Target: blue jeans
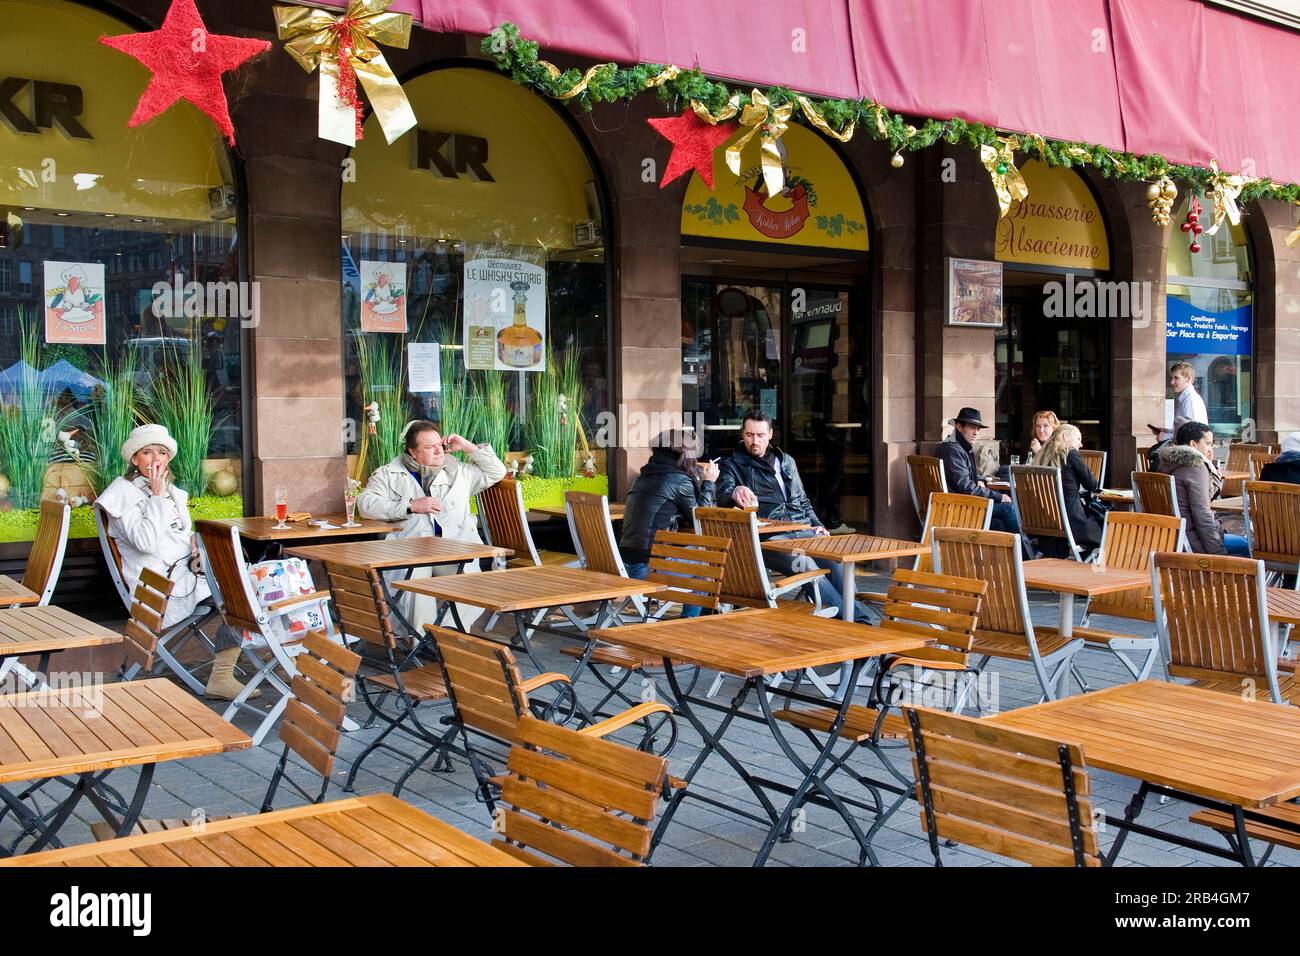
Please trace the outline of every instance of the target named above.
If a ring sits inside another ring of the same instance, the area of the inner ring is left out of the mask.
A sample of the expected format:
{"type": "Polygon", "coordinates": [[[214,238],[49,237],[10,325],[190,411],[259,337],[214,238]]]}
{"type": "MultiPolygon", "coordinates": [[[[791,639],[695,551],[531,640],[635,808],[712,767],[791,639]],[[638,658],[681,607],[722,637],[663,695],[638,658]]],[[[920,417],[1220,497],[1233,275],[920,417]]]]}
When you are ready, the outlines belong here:
{"type": "Polygon", "coordinates": [[[1245,536],[1233,534],[1223,534],[1223,543],[1227,551],[1227,554],[1231,556],[1250,557],[1250,551],[1248,539],[1245,536]]]}
{"type": "MultiPolygon", "coordinates": [[[[648,563],[627,563],[625,567],[629,577],[643,581],[648,575],[649,568],[648,563]]],[[[684,619],[699,616],[703,610],[699,605],[683,604],[681,615],[684,619]]]]}
{"type": "Polygon", "coordinates": [[[1020,528],[1016,511],[1011,503],[996,501],[993,506],[992,517],[989,530],[1002,531],[1019,534],[1020,528]]]}

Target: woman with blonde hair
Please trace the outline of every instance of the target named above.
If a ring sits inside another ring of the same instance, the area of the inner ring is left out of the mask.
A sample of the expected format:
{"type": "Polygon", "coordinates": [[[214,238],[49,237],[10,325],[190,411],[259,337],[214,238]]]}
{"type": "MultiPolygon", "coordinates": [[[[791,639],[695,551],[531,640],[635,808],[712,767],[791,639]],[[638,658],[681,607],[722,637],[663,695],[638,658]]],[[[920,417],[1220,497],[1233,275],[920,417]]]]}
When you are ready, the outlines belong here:
{"type": "Polygon", "coordinates": [[[1069,424],[1060,424],[1055,427],[1034,458],[1033,465],[1059,468],[1066,511],[1074,541],[1085,553],[1100,545],[1102,529],[1099,520],[1091,514],[1086,505],[1101,487],[1079,453],[1082,443],[1082,435],[1078,428],[1069,424]]]}
{"type": "Polygon", "coordinates": [[[1061,423],[1055,413],[1049,410],[1035,412],[1032,420],[1030,441],[1028,448],[1030,456],[1036,455],[1054,431],[1061,423]]]}

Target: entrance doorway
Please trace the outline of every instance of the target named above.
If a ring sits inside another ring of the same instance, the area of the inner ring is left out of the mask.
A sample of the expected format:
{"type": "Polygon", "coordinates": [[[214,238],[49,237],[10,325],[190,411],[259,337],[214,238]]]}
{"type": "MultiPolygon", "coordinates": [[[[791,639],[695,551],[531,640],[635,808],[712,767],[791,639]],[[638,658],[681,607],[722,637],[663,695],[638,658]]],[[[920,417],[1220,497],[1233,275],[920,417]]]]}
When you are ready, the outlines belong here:
{"type": "Polygon", "coordinates": [[[1066,281],[1064,273],[1029,271],[1009,265],[1004,270],[1005,327],[996,334],[996,437],[1010,453],[1028,462],[1031,421],[1036,411],[1053,410],[1061,421],[1076,425],[1081,431],[1085,449],[1107,450],[1111,423],[1111,392],[1112,318],[1050,316],[1045,306],[1049,283],[1066,281]]]}
{"type": "Polygon", "coordinates": [[[684,247],[682,284],[683,414],[703,432],[708,457],[726,456],[738,445],[743,416],[752,409],[763,410],[773,420],[776,444],[796,460],[807,492],[821,520],[832,530],[866,530],[870,527],[869,362],[871,334],[869,299],[859,277],[865,272],[862,261],[824,260],[796,269],[797,257],[684,247]],[[760,256],[766,260],[784,260],[785,269],[743,267],[760,256]]]}

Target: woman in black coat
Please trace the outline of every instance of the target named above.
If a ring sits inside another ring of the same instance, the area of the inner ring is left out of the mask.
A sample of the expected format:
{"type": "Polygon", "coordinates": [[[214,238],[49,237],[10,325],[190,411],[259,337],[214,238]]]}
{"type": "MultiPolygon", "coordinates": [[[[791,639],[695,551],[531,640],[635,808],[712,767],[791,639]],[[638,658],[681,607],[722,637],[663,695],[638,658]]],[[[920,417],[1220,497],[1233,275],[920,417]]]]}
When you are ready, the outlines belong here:
{"type": "Polygon", "coordinates": [[[1069,424],[1061,424],[1056,427],[1034,459],[1034,465],[1059,467],[1067,516],[1074,541],[1085,554],[1100,545],[1102,533],[1101,523],[1086,509],[1086,500],[1100,491],[1100,485],[1079,453],[1083,439],[1078,428],[1069,424]]]}

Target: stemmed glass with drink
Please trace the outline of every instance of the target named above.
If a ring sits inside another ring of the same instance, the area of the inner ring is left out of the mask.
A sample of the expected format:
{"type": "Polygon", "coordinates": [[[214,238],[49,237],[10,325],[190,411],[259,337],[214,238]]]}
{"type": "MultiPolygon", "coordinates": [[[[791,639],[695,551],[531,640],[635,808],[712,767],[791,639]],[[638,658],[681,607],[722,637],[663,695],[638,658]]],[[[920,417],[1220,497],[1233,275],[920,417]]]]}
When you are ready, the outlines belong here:
{"type": "Polygon", "coordinates": [[[344,497],[346,516],[346,521],[342,526],[351,528],[360,527],[360,523],[355,520],[355,511],[358,489],[358,484],[355,479],[348,479],[345,485],[344,497]]]}
{"type": "Polygon", "coordinates": [[[277,524],[272,527],[276,530],[285,530],[289,528],[286,522],[287,515],[288,489],[283,487],[278,487],[275,491],[275,500],[277,524]]]}

